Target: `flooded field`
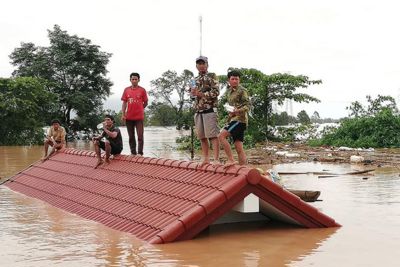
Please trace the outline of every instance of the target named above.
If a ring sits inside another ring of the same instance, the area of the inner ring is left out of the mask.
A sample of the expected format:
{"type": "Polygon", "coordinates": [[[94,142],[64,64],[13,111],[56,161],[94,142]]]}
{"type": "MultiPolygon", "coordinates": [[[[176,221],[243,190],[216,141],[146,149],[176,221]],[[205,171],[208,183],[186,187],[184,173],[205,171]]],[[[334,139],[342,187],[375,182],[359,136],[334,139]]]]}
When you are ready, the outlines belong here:
{"type": "MultiPolygon", "coordinates": [[[[305,162],[275,165],[273,169],[279,172],[303,172],[304,174],[282,176],[282,182],[287,189],[316,190],[321,191],[320,201],[311,204],[340,223],[343,227],[326,229],[304,229],[288,225],[269,223],[246,223],[212,226],[193,240],[162,245],[149,245],[126,233],[116,231],[99,224],[63,211],[36,199],[30,198],[0,186],[0,266],[178,266],[336,266],[398,266],[397,250],[400,243],[400,180],[398,168],[378,168],[371,174],[349,175],[341,175],[334,177],[320,178],[312,172],[328,171],[334,173],[345,173],[366,168],[362,165],[336,164],[305,162]]],[[[189,155],[175,150],[175,137],[182,134],[171,128],[145,128],[145,156],[174,158],[188,160],[189,155]]],[[[30,147],[0,147],[0,177],[4,179],[20,171],[39,159],[43,153],[43,148],[39,146],[30,147]]],[[[83,149],[92,149],[90,142],[69,143],[69,146],[83,149]]],[[[127,141],[124,139],[124,154],[129,152],[127,141]]]]}

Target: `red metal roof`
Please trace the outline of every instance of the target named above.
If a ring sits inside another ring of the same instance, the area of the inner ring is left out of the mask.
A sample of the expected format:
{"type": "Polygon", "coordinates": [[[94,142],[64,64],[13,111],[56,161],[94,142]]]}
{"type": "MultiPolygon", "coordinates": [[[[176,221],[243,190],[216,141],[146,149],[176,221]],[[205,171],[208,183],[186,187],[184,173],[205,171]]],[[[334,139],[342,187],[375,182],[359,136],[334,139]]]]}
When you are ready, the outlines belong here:
{"type": "Polygon", "coordinates": [[[70,212],[101,223],[118,230],[128,232],[151,243],[163,243],[192,238],[209,225],[227,212],[252,192],[269,205],[304,227],[331,227],[340,226],[334,220],[264,176],[254,169],[236,166],[227,169],[206,165],[201,168],[194,162],[157,158],[137,157],[121,155],[114,158],[109,165],[93,168],[97,160],[94,152],[71,149],[65,149],[44,162],[39,161],[12,177],[5,185],[14,190],[49,203],[70,212]]]}

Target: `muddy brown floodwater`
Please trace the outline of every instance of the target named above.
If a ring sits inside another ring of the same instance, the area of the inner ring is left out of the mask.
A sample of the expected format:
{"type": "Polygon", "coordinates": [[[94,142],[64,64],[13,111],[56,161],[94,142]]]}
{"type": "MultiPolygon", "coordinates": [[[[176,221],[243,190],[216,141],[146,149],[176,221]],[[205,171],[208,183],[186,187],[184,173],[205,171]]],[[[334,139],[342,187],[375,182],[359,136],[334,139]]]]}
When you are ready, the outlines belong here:
{"type": "MultiPolygon", "coordinates": [[[[305,229],[287,225],[271,223],[246,223],[212,226],[192,240],[162,245],[150,245],[139,240],[130,234],[116,231],[99,224],[63,211],[37,199],[29,198],[0,185],[0,266],[166,266],[311,266],[399,266],[397,254],[400,242],[400,181],[399,172],[396,167],[380,167],[370,174],[352,175],[342,175],[326,178],[319,178],[313,173],[325,171],[342,174],[371,167],[362,165],[351,165],[347,163],[329,163],[318,161],[301,162],[295,161],[291,163],[274,164],[273,169],[279,172],[304,173],[297,175],[281,175],[282,184],[289,189],[321,190],[320,200],[311,204],[340,223],[343,227],[324,229],[305,229]]],[[[174,139],[181,134],[172,128],[154,128],[145,129],[146,156],[159,157],[169,157],[188,160],[188,155],[175,150],[174,139]]],[[[27,167],[41,157],[43,148],[38,146],[26,147],[4,147],[0,148],[0,177],[4,179],[27,167]]],[[[68,146],[82,149],[91,149],[90,143],[78,142],[68,146]]],[[[127,153],[127,144],[125,139],[124,153],[127,153]]],[[[268,166],[266,159],[264,167],[268,166]]]]}

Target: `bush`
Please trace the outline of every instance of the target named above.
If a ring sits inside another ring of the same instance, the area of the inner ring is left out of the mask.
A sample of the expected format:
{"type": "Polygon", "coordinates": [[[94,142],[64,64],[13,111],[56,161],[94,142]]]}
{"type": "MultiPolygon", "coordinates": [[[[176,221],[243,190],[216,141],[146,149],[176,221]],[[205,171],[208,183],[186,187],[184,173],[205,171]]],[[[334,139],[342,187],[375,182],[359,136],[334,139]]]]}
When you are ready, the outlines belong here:
{"type": "Polygon", "coordinates": [[[392,147],[399,147],[400,141],[400,116],[393,114],[393,110],[385,108],[373,116],[368,116],[352,118],[347,118],[342,121],[340,127],[325,135],[319,140],[315,139],[309,142],[310,145],[315,145],[319,146],[323,145],[357,147],[371,147],[375,148],[392,147]]]}

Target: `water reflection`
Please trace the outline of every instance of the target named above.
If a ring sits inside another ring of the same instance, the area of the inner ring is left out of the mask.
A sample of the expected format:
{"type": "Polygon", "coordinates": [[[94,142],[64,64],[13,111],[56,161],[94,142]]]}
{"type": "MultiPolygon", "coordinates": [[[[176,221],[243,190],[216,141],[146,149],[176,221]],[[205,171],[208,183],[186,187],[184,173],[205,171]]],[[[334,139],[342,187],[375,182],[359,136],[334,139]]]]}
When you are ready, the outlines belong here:
{"type": "Polygon", "coordinates": [[[202,233],[197,239],[158,246],[166,258],[171,258],[178,259],[183,266],[283,266],[299,258],[309,254],[314,250],[318,248],[320,244],[335,232],[337,228],[321,229],[297,229],[287,225],[256,222],[258,223],[245,223],[230,225],[217,225],[210,227],[206,233],[202,233]]]}

